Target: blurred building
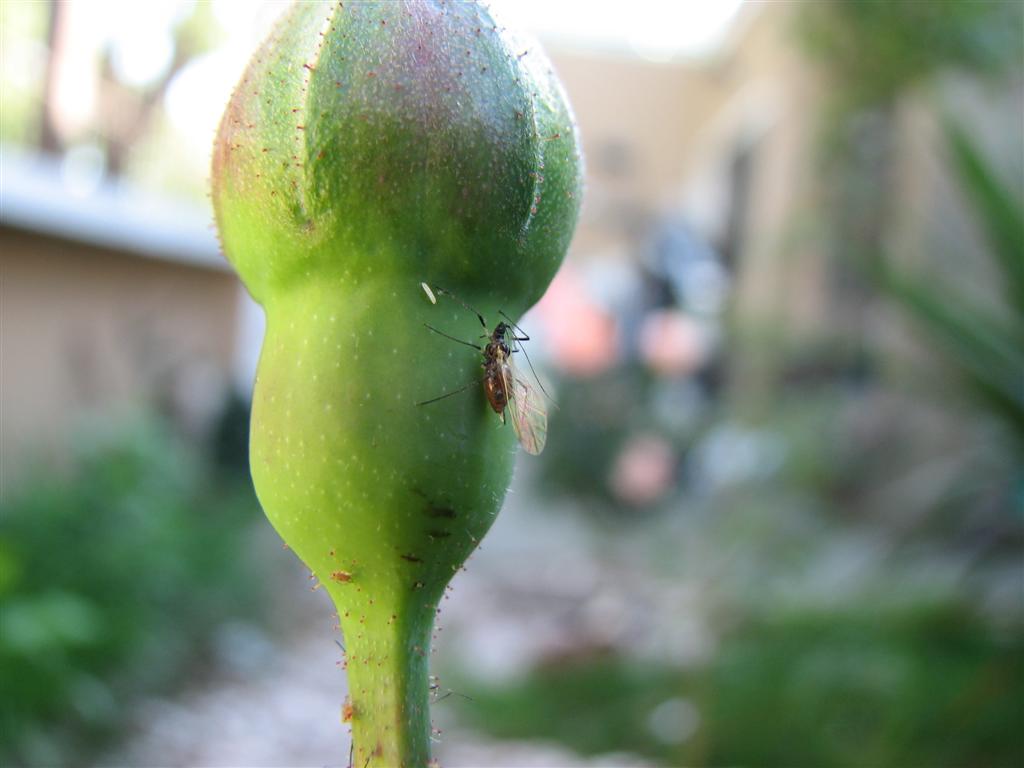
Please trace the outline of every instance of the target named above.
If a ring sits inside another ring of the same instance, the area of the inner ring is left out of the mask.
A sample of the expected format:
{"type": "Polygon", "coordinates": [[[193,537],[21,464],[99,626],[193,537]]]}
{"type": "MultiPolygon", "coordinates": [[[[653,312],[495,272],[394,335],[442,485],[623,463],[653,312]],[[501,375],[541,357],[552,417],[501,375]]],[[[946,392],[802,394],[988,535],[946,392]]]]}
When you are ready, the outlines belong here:
{"type": "MultiPolygon", "coordinates": [[[[554,49],[551,56],[571,98],[581,130],[588,173],[583,221],[574,246],[578,255],[624,255],[634,248],[636,239],[654,220],[682,209],[691,223],[738,273],[743,305],[768,303],[784,278],[776,264],[766,270],[768,242],[778,244],[802,195],[801,187],[813,176],[811,152],[816,122],[821,112],[822,88],[786,31],[792,16],[786,4],[746,6],[735,21],[727,46],[708,58],[666,62],[554,49]]],[[[805,286],[815,281],[812,273],[799,278],[805,286]]],[[[814,291],[798,291],[814,304],[814,291]]],[[[812,316],[813,306],[798,310],[812,316]]]]}
{"type": "Polygon", "coordinates": [[[154,407],[169,414],[187,430],[200,430],[219,408],[236,358],[241,288],[222,257],[208,219],[201,208],[173,203],[135,190],[125,184],[93,185],[64,163],[19,155],[8,148],[2,153],[2,197],[0,201],[0,320],[3,336],[0,364],[2,374],[0,448],[4,486],[34,456],[59,459],[73,434],[89,418],[101,419],[154,407]]]}
{"type": "MultiPolygon", "coordinates": [[[[587,185],[583,213],[572,251],[582,261],[635,260],[657,222],[680,214],[696,235],[715,248],[732,284],[729,308],[739,334],[733,341],[744,353],[734,356],[746,388],[767,386],[779,373],[778,340],[789,346],[830,344],[836,337],[874,334],[880,325],[865,297],[830,248],[841,234],[826,217],[836,184],[823,161],[828,119],[835,104],[835,86],[808,55],[798,28],[801,3],[745,3],[733,21],[726,43],[710,57],[662,62],[555,46],[549,52],[576,110],[587,163],[587,185]]],[[[1024,146],[1020,142],[1024,92],[1022,79],[998,87],[954,75],[940,79],[939,91],[901,99],[888,118],[887,135],[865,150],[865,164],[874,164],[879,187],[863,192],[885,206],[884,241],[868,243],[865,251],[885,245],[902,258],[945,251],[945,259],[964,259],[986,248],[948,171],[939,104],[966,128],[982,150],[1024,197],[1024,146]]],[[[870,137],[872,125],[849,127],[870,137]]],[[[991,275],[972,275],[969,280],[982,283],[991,275]]]]}

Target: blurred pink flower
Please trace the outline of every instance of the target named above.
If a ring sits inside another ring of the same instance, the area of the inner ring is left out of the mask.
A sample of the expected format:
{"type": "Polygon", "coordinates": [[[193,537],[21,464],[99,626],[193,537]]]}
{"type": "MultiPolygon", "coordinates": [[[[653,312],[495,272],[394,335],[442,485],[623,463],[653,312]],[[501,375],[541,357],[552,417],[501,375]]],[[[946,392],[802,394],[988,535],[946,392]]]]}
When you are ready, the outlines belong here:
{"type": "Polygon", "coordinates": [[[611,490],[618,499],[633,506],[644,506],[658,501],[664,497],[672,486],[676,459],[672,446],[664,439],[655,435],[640,435],[630,439],[618,456],[613,467],[610,479],[611,490]]]}
{"type": "Polygon", "coordinates": [[[655,372],[665,375],[685,375],[694,373],[707,358],[708,345],[705,333],[699,323],[683,312],[672,310],[651,312],[645,320],[640,332],[640,353],[646,364],[655,372]]]}
{"type": "Polygon", "coordinates": [[[567,265],[557,275],[537,309],[538,314],[545,327],[553,362],[566,373],[582,376],[596,375],[613,365],[618,355],[618,344],[616,323],[611,315],[596,305],[587,294],[583,282],[573,268],[567,265]]]}

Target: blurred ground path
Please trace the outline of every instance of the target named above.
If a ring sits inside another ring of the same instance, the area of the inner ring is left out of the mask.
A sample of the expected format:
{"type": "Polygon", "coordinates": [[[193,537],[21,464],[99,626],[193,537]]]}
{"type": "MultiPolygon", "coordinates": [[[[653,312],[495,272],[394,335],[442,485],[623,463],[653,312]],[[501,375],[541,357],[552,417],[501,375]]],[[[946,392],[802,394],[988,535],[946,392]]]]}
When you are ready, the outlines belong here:
{"type": "MultiPolygon", "coordinates": [[[[280,647],[256,650],[267,662],[261,669],[241,671],[225,663],[178,698],[145,701],[139,707],[128,743],[96,764],[100,766],[169,766],[274,768],[282,766],[345,766],[349,749],[347,728],[341,725],[340,710],[346,691],[344,675],[336,664],[341,654],[328,632],[311,632],[296,636],[280,647]]],[[[308,626],[321,628],[326,622],[313,620],[308,626]]]]}
{"type": "MultiPolygon", "coordinates": [[[[311,593],[302,572],[288,586],[289,626],[303,628],[275,644],[253,627],[227,627],[211,670],[175,698],[144,701],[139,707],[126,744],[97,763],[97,767],[193,766],[197,768],[312,766],[346,767],[349,750],[348,727],[341,724],[341,707],[347,691],[336,634],[331,632],[332,612],[323,592],[311,593]]],[[[623,637],[637,637],[624,613],[626,603],[645,604],[636,593],[637,576],[627,577],[597,557],[593,530],[581,516],[539,505],[529,492],[510,492],[506,506],[483,546],[453,582],[450,597],[442,602],[434,668],[454,657],[463,657],[465,670],[486,680],[510,679],[529,670],[539,659],[593,646],[616,646],[623,637]],[[619,587],[610,593],[609,582],[619,587]]],[[[646,764],[634,756],[613,754],[584,759],[558,744],[498,741],[459,726],[449,700],[435,703],[431,719],[442,732],[433,749],[443,768],[638,768],[646,764]]],[[[515,488],[528,486],[529,477],[519,476],[515,488]]]]}

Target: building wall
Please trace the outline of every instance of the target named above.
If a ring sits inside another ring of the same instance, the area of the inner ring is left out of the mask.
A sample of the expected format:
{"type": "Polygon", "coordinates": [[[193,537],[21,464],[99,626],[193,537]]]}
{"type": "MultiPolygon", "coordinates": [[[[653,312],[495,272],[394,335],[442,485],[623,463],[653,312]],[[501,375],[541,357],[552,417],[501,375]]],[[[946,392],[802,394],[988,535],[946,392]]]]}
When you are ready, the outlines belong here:
{"type": "Polygon", "coordinates": [[[585,190],[580,224],[573,246],[573,254],[587,259],[599,255],[623,256],[636,229],[654,214],[674,208],[676,193],[684,175],[686,156],[702,117],[717,99],[714,78],[702,67],[685,64],[663,64],[611,55],[555,49],[551,51],[552,62],[570,97],[579,128],[585,162],[585,190]]]}
{"type": "Polygon", "coordinates": [[[819,151],[821,121],[827,97],[826,85],[802,52],[794,30],[799,3],[747,4],[737,22],[718,77],[718,100],[697,130],[697,140],[689,148],[686,174],[679,188],[682,207],[705,235],[724,250],[733,277],[729,319],[735,332],[730,355],[730,388],[736,403],[754,406],[772,394],[784,363],[781,346],[794,347],[826,337],[835,330],[828,259],[824,249],[819,151]],[[740,191],[733,166],[742,155],[747,168],[740,191]]]}
{"type": "Polygon", "coordinates": [[[750,163],[746,204],[738,214],[742,236],[741,251],[732,255],[734,274],[734,305],[751,324],[769,323],[800,328],[816,326],[825,311],[821,259],[802,245],[800,236],[815,201],[814,190],[816,128],[823,101],[822,88],[792,38],[793,4],[753,4],[744,9],[726,49],[708,60],[662,63],[554,49],[551,58],[570,96],[580,129],[586,161],[586,185],[583,213],[573,252],[584,257],[610,252],[627,255],[632,228],[661,213],[681,211],[702,237],[718,247],[728,246],[730,217],[736,215],[732,171],[738,154],[748,152],[750,163]]]}
{"type": "Polygon", "coordinates": [[[741,11],[726,48],[707,60],[664,63],[555,50],[551,58],[569,93],[578,120],[587,162],[584,210],[573,253],[584,258],[611,256],[635,257],[643,237],[637,231],[659,214],[681,213],[695,232],[727,256],[732,279],[731,312],[742,337],[751,339],[736,358],[741,367],[735,378],[760,391],[771,378],[777,357],[760,337],[813,337],[826,328],[829,309],[827,262],[812,234],[815,226],[818,124],[825,100],[824,88],[802,54],[791,30],[798,3],[750,4],[741,11]],[[626,168],[615,168],[615,146],[625,147],[626,168]],[[744,162],[743,190],[737,190],[737,162],[744,162]]]}
{"type": "Polygon", "coordinates": [[[0,229],[0,409],[1,483],[6,487],[32,456],[60,459],[76,429],[88,418],[112,416],[143,407],[157,407],[171,413],[187,429],[198,429],[219,403],[232,369],[240,288],[235,277],[227,272],[120,253],[4,227],[0,229]]]}

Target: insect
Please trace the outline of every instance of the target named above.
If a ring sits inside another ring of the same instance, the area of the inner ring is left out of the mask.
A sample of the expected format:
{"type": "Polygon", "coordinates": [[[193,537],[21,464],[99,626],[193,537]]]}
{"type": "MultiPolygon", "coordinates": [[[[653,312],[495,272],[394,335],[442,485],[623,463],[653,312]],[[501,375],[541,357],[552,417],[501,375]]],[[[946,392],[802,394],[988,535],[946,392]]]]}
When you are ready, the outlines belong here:
{"type": "Polygon", "coordinates": [[[484,329],[485,346],[456,338],[426,323],[428,329],[451,340],[477,349],[482,355],[483,378],[477,382],[472,382],[457,390],[417,404],[426,405],[460,393],[481,382],[490,407],[501,417],[502,423],[506,423],[507,411],[519,443],[528,454],[537,455],[544,449],[547,433],[547,414],[544,402],[527,380],[518,375],[512,359],[514,353],[522,351],[532,371],[533,366],[520,343],[530,339],[504,312],[500,313],[503,318],[490,332],[482,315],[450,292],[435,286],[433,292],[424,282],[423,287],[432,303],[436,303],[435,294],[450,297],[475,315],[484,329]]]}

